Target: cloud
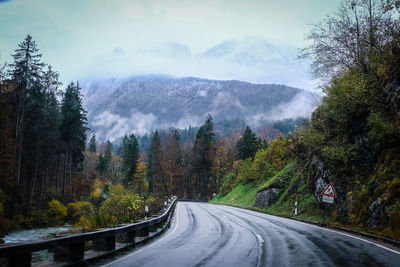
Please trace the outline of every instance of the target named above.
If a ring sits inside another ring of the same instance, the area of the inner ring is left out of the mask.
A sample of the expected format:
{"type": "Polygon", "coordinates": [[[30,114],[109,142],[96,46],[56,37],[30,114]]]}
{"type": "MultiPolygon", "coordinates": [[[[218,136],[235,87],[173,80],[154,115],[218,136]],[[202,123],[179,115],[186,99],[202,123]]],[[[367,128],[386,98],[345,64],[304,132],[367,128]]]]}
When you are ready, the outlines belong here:
{"type": "Polygon", "coordinates": [[[180,120],[176,123],[169,126],[180,129],[186,128],[190,126],[198,126],[205,122],[204,121],[206,117],[207,116],[203,114],[202,116],[191,115],[187,115],[179,119],[180,120]]]}
{"type": "Polygon", "coordinates": [[[317,101],[318,95],[315,95],[309,92],[301,92],[296,94],[290,102],[283,103],[279,105],[269,112],[265,113],[258,113],[248,117],[245,119],[253,126],[260,126],[261,123],[267,121],[273,121],[285,119],[289,118],[304,117],[309,117],[315,109],[317,105],[317,101]]]}
{"type": "MultiPolygon", "coordinates": [[[[255,83],[268,83],[283,84],[295,87],[312,90],[318,82],[311,79],[308,71],[310,62],[296,60],[296,48],[284,49],[278,48],[259,38],[248,37],[240,40],[232,40],[223,42],[199,54],[193,54],[188,45],[174,42],[161,44],[134,50],[127,50],[118,46],[111,52],[95,59],[86,74],[86,80],[110,78],[125,78],[133,75],[161,74],[179,77],[195,77],[220,80],[240,80],[255,83]]],[[[200,92],[199,96],[205,96],[207,92],[200,92]]]]}
{"type": "Polygon", "coordinates": [[[101,139],[113,141],[118,138],[124,136],[125,134],[132,133],[139,135],[142,135],[153,130],[156,125],[157,118],[153,113],[145,114],[132,110],[130,117],[122,117],[118,114],[114,114],[108,111],[104,111],[99,115],[95,117],[92,123],[93,130],[94,130],[97,136],[101,137],[101,139]]]}

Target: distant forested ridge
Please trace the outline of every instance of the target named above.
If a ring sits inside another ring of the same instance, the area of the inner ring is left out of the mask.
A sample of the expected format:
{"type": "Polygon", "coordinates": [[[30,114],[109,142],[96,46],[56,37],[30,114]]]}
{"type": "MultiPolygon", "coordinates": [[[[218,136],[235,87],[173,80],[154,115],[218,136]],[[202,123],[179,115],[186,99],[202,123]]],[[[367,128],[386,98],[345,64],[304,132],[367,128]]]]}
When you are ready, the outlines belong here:
{"type": "MultiPolygon", "coordinates": [[[[283,85],[271,84],[255,84],[239,81],[221,81],[187,77],[183,78],[150,75],[148,76],[135,76],[125,79],[113,79],[102,81],[86,81],[83,86],[84,106],[88,111],[89,126],[100,140],[120,138],[127,132],[131,131],[140,135],[159,129],[172,127],[180,129],[192,126],[200,126],[208,114],[212,115],[214,122],[231,121],[238,119],[254,127],[259,127],[269,122],[289,118],[308,117],[315,108],[315,98],[311,92],[283,85]]],[[[227,131],[224,135],[228,135],[227,131]]]]}

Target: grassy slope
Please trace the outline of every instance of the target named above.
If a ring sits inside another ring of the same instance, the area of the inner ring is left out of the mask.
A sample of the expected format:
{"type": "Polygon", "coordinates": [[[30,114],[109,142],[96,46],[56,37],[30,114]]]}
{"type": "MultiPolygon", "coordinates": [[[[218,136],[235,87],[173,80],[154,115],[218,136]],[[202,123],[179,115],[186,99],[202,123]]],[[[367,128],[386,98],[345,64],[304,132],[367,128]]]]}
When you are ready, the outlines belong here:
{"type": "Polygon", "coordinates": [[[245,185],[239,184],[229,193],[225,196],[219,194],[209,202],[211,203],[228,205],[251,209],[266,213],[269,213],[286,217],[294,217],[294,208],[295,194],[298,193],[298,206],[300,214],[296,216],[298,218],[311,220],[321,222],[323,219],[322,214],[312,194],[306,192],[305,185],[299,186],[301,182],[300,175],[294,171],[293,165],[289,164],[274,176],[272,177],[266,177],[260,184],[252,183],[245,185]],[[278,199],[275,204],[265,209],[261,209],[253,207],[256,199],[257,192],[262,189],[271,185],[275,185],[280,181],[282,190],[278,199]]]}
{"type": "MultiPolygon", "coordinates": [[[[273,177],[266,177],[260,184],[252,183],[245,185],[239,184],[229,193],[225,197],[219,194],[209,202],[211,203],[222,204],[250,209],[261,212],[282,216],[314,221],[315,222],[321,222],[324,220],[323,215],[323,211],[312,193],[307,191],[306,186],[300,174],[296,170],[293,164],[289,164],[282,170],[273,177]],[[282,190],[276,203],[265,209],[261,209],[253,207],[256,197],[258,191],[270,185],[274,186],[279,185],[282,190]],[[295,217],[294,212],[295,194],[298,194],[298,208],[299,214],[295,217]]],[[[351,228],[358,231],[368,232],[380,236],[384,236],[398,240],[400,240],[400,234],[392,231],[379,231],[363,226],[354,224],[350,225],[343,225],[334,220],[335,212],[331,211],[331,215],[326,217],[325,222],[331,226],[339,226],[347,228],[351,228]]]]}

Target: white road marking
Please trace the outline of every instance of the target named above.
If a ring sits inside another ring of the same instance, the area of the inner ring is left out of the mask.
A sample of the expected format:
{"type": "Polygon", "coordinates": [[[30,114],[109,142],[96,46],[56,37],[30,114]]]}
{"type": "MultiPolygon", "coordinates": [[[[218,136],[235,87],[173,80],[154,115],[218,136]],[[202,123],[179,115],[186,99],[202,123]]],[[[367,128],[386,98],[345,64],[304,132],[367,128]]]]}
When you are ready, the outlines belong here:
{"type": "Polygon", "coordinates": [[[299,223],[309,226],[327,231],[334,233],[336,233],[349,237],[371,244],[389,251],[398,255],[400,255],[400,252],[396,250],[392,249],[377,243],[352,235],[338,231],[328,229],[314,225],[301,222],[297,221],[299,223]]]}
{"type": "Polygon", "coordinates": [[[264,239],[258,234],[256,234],[258,240],[262,243],[264,243],[264,239]]]}
{"type": "Polygon", "coordinates": [[[395,250],[382,245],[356,236],[341,232],[342,231],[337,231],[325,228],[311,224],[305,223],[300,221],[287,219],[285,218],[274,215],[259,213],[260,215],[252,214],[251,212],[256,213],[255,211],[245,212],[243,211],[250,211],[241,208],[235,207],[233,208],[237,209],[243,213],[267,220],[268,220],[265,216],[278,217],[279,218],[284,220],[288,220],[295,223],[299,223],[308,226],[327,231],[339,234],[356,239],[376,246],[382,248],[395,254],[400,255],[400,251],[395,250]],[[259,216],[263,214],[264,216],[259,216]]]}
{"type": "Polygon", "coordinates": [[[168,237],[175,232],[178,228],[179,222],[178,217],[179,211],[178,204],[177,202],[176,211],[176,223],[174,229],[168,234],[162,237],[155,242],[144,247],[125,256],[109,263],[108,263],[102,266],[104,267],[109,266],[121,261],[132,256],[133,255],[138,253],[144,250],[145,249],[152,247],[168,237]]]}

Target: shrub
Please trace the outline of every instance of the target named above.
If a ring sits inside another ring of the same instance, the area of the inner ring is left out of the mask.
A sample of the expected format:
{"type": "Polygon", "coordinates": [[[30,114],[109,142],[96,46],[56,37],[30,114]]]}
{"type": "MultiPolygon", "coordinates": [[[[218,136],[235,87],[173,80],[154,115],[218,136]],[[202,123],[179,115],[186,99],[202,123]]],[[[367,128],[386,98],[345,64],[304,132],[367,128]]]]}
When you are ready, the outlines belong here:
{"type": "Polygon", "coordinates": [[[86,217],[84,218],[89,218],[94,215],[95,209],[94,211],[94,207],[90,202],[84,201],[80,201],[73,203],[69,203],[67,207],[68,217],[68,218],[74,222],[76,222],[81,219],[82,216],[86,217]]]}
{"type": "Polygon", "coordinates": [[[53,225],[55,225],[62,224],[64,219],[67,215],[67,209],[60,201],[56,200],[51,200],[48,204],[48,208],[47,212],[50,224],[53,225]]]}
{"type": "Polygon", "coordinates": [[[268,143],[268,147],[262,154],[262,158],[268,162],[276,171],[280,171],[285,166],[284,157],[287,147],[286,139],[276,138],[274,139],[268,143]]]}
{"type": "Polygon", "coordinates": [[[162,195],[151,195],[149,196],[148,196],[141,210],[142,214],[145,214],[144,206],[148,206],[149,208],[149,214],[153,214],[157,212],[163,208],[164,206],[164,199],[162,195]]]}
{"type": "Polygon", "coordinates": [[[272,177],[276,172],[277,169],[273,168],[271,164],[271,150],[267,149],[259,150],[256,154],[254,158],[254,160],[252,164],[252,176],[253,174],[255,180],[262,181],[266,178],[272,177]]]}
{"type": "Polygon", "coordinates": [[[252,163],[251,158],[248,158],[244,160],[240,169],[239,170],[237,179],[238,183],[245,184],[255,181],[255,177],[252,170],[252,163]]]}
{"type": "Polygon", "coordinates": [[[74,224],[74,227],[80,229],[80,230],[85,232],[86,231],[92,231],[96,228],[95,227],[91,220],[84,216],[81,216],[77,223],[74,224]]]}
{"type": "Polygon", "coordinates": [[[222,186],[221,184],[220,192],[222,196],[228,195],[227,194],[231,191],[232,191],[235,185],[235,178],[236,178],[234,173],[228,173],[228,174],[224,176],[222,186]]]}
{"type": "Polygon", "coordinates": [[[384,144],[388,146],[396,144],[400,137],[399,134],[399,128],[393,123],[384,120],[381,115],[377,114],[371,114],[368,119],[368,125],[370,128],[368,139],[369,142],[373,143],[377,143],[384,144]]]}
{"type": "Polygon", "coordinates": [[[89,219],[93,229],[111,227],[116,226],[118,222],[117,223],[117,219],[113,216],[110,216],[106,214],[100,213],[96,213],[89,219]]]}
{"type": "Polygon", "coordinates": [[[0,234],[4,234],[10,230],[11,226],[11,221],[7,218],[5,216],[3,203],[0,202],[0,234]]]}
{"type": "Polygon", "coordinates": [[[141,213],[140,209],[142,205],[142,198],[137,194],[133,194],[128,191],[121,185],[115,185],[111,187],[108,197],[104,202],[100,208],[98,213],[104,214],[115,217],[117,221],[122,222],[132,222],[140,218],[141,213]]]}
{"type": "Polygon", "coordinates": [[[396,203],[393,209],[392,210],[389,215],[391,223],[391,226],[392,230],[400,230],[400,203],[396,203]]]}

